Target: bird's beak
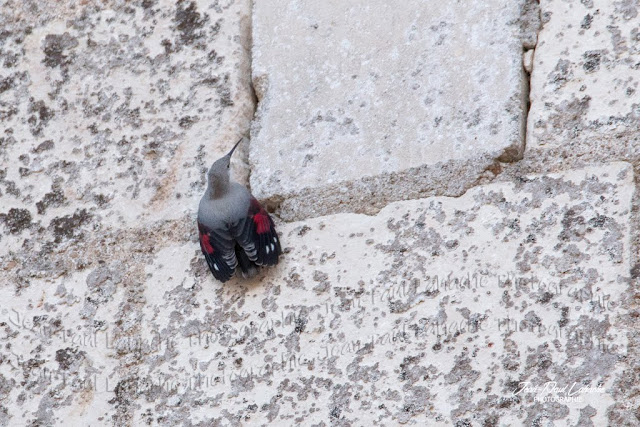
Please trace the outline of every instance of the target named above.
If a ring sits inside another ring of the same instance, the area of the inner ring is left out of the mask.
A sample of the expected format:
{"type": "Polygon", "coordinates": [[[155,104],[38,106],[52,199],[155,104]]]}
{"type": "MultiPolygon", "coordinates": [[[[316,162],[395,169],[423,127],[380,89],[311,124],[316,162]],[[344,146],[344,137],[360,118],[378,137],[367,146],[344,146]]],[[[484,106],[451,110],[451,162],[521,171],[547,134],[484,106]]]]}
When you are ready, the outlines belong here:
{"type": "Polygon", "coordinates": [[[234,151],[240,143],[244,139],[243,137],[239,139],[239,140],[234,146],[228,154],[228,155],[226,156],[231,157],[234,151]]]}

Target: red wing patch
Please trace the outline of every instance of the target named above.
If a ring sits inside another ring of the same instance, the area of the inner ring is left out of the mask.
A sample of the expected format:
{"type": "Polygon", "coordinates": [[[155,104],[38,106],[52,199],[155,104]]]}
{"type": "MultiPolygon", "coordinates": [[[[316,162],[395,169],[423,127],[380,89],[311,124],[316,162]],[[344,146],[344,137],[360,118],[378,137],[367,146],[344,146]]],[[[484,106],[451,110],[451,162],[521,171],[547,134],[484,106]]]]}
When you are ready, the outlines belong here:
{"type": "Polygon", "coordinates": [[[271,228],[269,215],[266,211],[259,203],[256,199],[252,198],[251,201],[250,212],[253,216],[252,219],[256,227],[256,232],[259,234],[264,234],[270,231],[271,228]]]}
{"type": "Polygon", "coordinates": [[[206,234],[202,234],[200,235],[202,246],[207,253],[209,254],[213,254],[214,250],[209,240],[209,236],[206,234]]]}
{"type": "Polygon", "coordinates": [[[204,255],[210,270],[214,277],[224,283],[232,277],[235,269],[235,265],[229,265],[228,258],[229,260],[228,252],[234,250],[234,246],[230,246],[224,244],[225,240],[218,240],[214,231],[206,227],[198,221],[198,226],[200,245],[202,252],[204,255]]]}
{"type": "Polygon", "coordinates": [[[213,254],[214,250],[211,244],[209,235],[202,224],[198,223],[198,228],[200,240],[201,247],[203,251],[209,254],[213,254]]]}
{"type": "Polygon", "coordinates": [[[282,252],[280,242],[273,221],[267,212],[256,199],[252,197],[246,222],[239,234],[239,243],[245,250],[249,248],[248,254],[250,260],[261,266],[274,265],[278,263],[279,256],[282,252]]]}
{"type": "Polygon", "coordinates": [[[260,212],[255,215],[254,214],[253,220],[256,226],[256,231],[258,234],[262,234],[266,233],[270,230],[269,217],[261,212],[260,212]]]}

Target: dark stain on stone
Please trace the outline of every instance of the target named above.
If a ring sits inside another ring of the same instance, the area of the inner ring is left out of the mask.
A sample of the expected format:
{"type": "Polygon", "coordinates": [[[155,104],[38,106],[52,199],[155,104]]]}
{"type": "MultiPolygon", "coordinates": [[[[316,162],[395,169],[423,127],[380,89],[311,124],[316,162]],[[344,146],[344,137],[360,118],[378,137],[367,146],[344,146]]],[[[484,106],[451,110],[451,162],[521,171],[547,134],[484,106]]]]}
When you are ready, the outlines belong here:
{"type": "Polygon", "coordinates": [[[27,378],[30,376],[32,371],[37,369],[44,364],[45,364],[45,360],[43,360],[39,358],[32,358],[24,362],[22,366],[23,372],[24,377],[27,378]]]}
{"type": "Polygon", "coordinates": [[[230,107],[234,105],[234,103],[232,99],[231,98],[231,93],[229,88],[227,87],[223,87],[225,88],[218,88],[218,93],[220,96],[220,101],[221,107],[230,107]]]}
{"type": "Polygon", "coordinates": [[[538,297],[537,302],[542,304],[546,304],[551,301],[552,298],[553,300],[554,294],[548,291],[547,291],[538,297]]]}
{"type": "Polygon", "coordinates": [[[45,214],[47,207],[58,207],[62,205],[66,200],[66,198],[60,189],[56,189],[46,194],[45,195],[42,200],[36,203],[37,210],[40,215],[45,214]]]}
{"type": "Polygon", "coordinates": [[[2,93],[14,87],[14,78],[11,76],[1,79],[0,80],[0,93],[2,93]]]}
{"type": "Polygon", "coordinates": [[[86,208],[75,212],[74,214],[56,218],[51,221],[50,229],[52,227],[56,243],[60,242],[65,238],[72,238],[78,235],[76,232],[81,226],[85,224],[91,219],[91,215],[87,213],[86,208]]]}
{"type": "Polygon", "coordinates": [[[500,417],[496,414],[492,414],[486,418],[485,419],[482,425],[484,427],[494,427],[499,425],[499,421],[500,417]]]}
{"type": "Polygon", "coordinates": [[[565,241],[580,240],[585,232],[585,219],[576,212],[575,207],[566,211],[561,222],[563,226],[563,229],[559,236],[559,240],[565,241]]]}
{"type": "Polygon", "coordinates": [[[39,101],[33,105],[33,110],[32,108],[31,112],[36,112],[37,110],[39,120],[45,122],[49,121],[54,115],[54,113],[45,105],[43,101],[39,101]]]}
{"type": "Polygon", "coordinates": [[[208,60],[213,63],[220,65],[224,62],[224,56],[219,56],[216,50],[214,49],[215,50],[211,50],[207,56],[208,60]]]}
{"type": "Polygon", "coordinates": [[[311,228],[309,226],[305,225],[299,230],[298,235],[300,236],[304,236],[311,228]]]}
{"type": "Polygon", "coordinates": [[[572,68],[572,64],[569,60],[563,59],[559,59],[553,71],[549,75],[549,80],[560,87],[564,86],[568,81],[572,79],[573,75],[572,68]]]}
{"type": "Polygon", "coordinates": [[[562,328],[566,326],[569,322],[569,316],[568,318],[569,312],[569,307],[562,307],[561,310],[561,318],[558,322],[558,325],[562,328]]]}
{"type": "Polygon", "coordinates": [[[106,196],[102,194],[97,194],[93,196],[94,201],[99,205],[97,206],[103,207],[107,204],[109,203],[109,198],[106,196]]]}
{"type": "Polygon", "coordinates": [[[591,227],[596,228],[603,228],[607,222],[611,220],[612,219],[608,217],[603,215],[597,215],[596,217],[592,218],[588,221],[588,225],[591,227]]]}
{"type": "MultiPolygon", "coordinates": [[[[500,397],[497,403],[497,407],[501,409],[511,408],[514,404],[519,404],[520,402],[518,396],[503,396],[505,397],[500,397]]],[[[519,388],[517,383],[514,384],[516,385],[512,387],[512,390],[516,390],[519,388]]]]}
{"type": "Polygon", "coordinates": [[[61,35],[50,34],[46,35],[43,49],[45,57],[43,61],[46,66],[53,68],[60,66],[61,67],[68,66],[74,58],[69,56],[67,51],[78,46],[78,41],[67,32],[63,34],[61,35]]]}
{"type": "Polygon", "coordinates": [[[115,405],[117,414],[113,416],[115,421],[121,422],[128,425],[127,420],[130,416],[129,411],[130,406],[133,404],[139,393],[139,381],[137,377],[129,377],[118,382],[114,390],[115,397],[108,401],[110,404],[115,405]]]}
{"type": "Polygon", "coordinates": [[[6,179],[7,174],[7,170],[5,169],[0,169],[0,183],[5,185],[5,188],[6,192],[16,197],[19,197],[21,193],[20,192],[15,183],[15,182],[6,179]]]}
{"type": "Polygon", "coordinates": [[[231,94],[230,85],[231,85],[230,78],[228,73],[221,78],[220,76],[214,76],[203,79],[198,84],[207,86],[215,88],[218,95],[219,94],[221,107],[226,107],[234,105],[231,94]]]}
{"type": "Polygon", "coordinates": [[[189,129],[192,125],[198,121],[198,117],[192,116],[183,116],[179,121],[179,126],[184,129],[189,129]]]}
{"type": "Polygon", "coordinates": [[[166,39],[164,39],[161,41],[161,45],[164,47],[165,55],[169,55],[175,51],[173,48],[173,46],[170,40],[166,39]]]}
{"type": "Polygon", "coordinates": [[[15,208],[11,208],[7,214],[0,215],[0,219],[5,223],[5,225],[12,234],[16,234],[19,233],[31,225],[32,215],[28,210],[24,209],[15,208]]]}
{"type": "Polygon", "coordinates": [[[180,33],[180,39],[183,44],[188,45],[192,44],[196,41],[204,37],[205,35],[202,29],[209,19],[208,14],[201,15],[197,10],[196,3],[192,1],[185,6],[185,1],[178,2],[175,18],[176,27],[180,33]]]}
{"type": "Polygon", "coordinates": [[[9,119],[13,116],[17,114],[18,112],[17,108],[14,106],[6,106],[6,109],[0,109],[0,121],[8,120],[9,119]]]}
{"type": "Polygon", "coordinates": [[[330,416],[332,420],[337,420],[340,418],[341,412],[340,408],[336,406],[334,406],[330,411],[330,416]]]}
{"type": "Polygon", "coordinates": [[[302,317],[303,316],[297,316],[295,320],[295,332],[299,334],[303,332],[305,328],[307,323],[307,319],[302,317]]]}
{"type": "Polygon", "coordinates": [[[586,73],[592,73],[599,70],[601,62],[602,52],[600,51],[588,51],[583,54],[583,58],[585,59],[585,64],[584,62],[583,67],[586,73]]]}
{"type": "Polygon", "coordinates": [[[54,148],[54,142],[51,140],[46,140],[33,149],[34,154],[35,153],[41,153],[44,151],[50,150],[54,148]]]}
{"type": "Polygon", "coordinates": [[[419,364],[420,360],[424,356],[424,352],[420,354],[415,356],[406,356],[400,364],[400,373],[399,377],[400,381],[406,381],[412,385],[417,382],[418,382],[426,377],[428,373],[427,369],[419,364]]]}
{"type": "Polygon", "coordinates": [[[41,135],[43,129],[54,115],[54,112],[49,108],[46,105],[42,100],[35,102],[32,97],[30,100],[29,110],[28,110],[31,115],[27,120],[30,126],[31,133],[35,136],[41,135]]]}
{"type": "Polygon", "coordinates": [[[77,351],[77,349],[68,348],[57,350],[55,358],[59,365],[62,370],[68,370],[72,366],[74,362],[83,358],[85,353],[77,351]]]}
{"type": "Polygon", "coordinates": [[[97,135],[99,132],[98,128],[96,123],[94,123],[90,125],[86,128],[91,132],[92,135],[97,135]]]}

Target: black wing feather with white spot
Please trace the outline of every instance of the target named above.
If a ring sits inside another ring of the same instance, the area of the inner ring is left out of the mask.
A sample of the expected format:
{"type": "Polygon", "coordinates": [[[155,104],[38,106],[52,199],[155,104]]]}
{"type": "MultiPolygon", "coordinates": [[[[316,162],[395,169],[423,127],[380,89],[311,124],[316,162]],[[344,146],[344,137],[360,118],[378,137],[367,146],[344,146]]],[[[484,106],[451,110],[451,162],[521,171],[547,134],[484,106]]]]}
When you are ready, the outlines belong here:
{"type": "Polygon", "coordinates": [[[243,248],[250,260],[261,266],[265,266],[276,265],[282,252],[280,242],[272,219],[267,212],[256,199],[252,197],[247,217],[238,224],[238,234],[236,238],[238,242],[243,248]]]}
{"type": "Polygon", "coordinates": [[[227,233],[219,232],[218,233],[198,222],[200,246],[211,272],[216,279],[226,283],[233,275],[237,264],[234,247],[235,247],[235,242],[231,236],[227,233]]]}

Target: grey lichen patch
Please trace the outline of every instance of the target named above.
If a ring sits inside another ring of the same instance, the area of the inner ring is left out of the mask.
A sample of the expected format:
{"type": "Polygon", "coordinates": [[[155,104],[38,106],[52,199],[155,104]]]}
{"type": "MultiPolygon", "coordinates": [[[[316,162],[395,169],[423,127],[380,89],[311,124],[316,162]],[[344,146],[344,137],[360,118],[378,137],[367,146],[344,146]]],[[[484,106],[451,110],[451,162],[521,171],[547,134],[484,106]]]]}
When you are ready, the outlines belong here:
{"type": "Polygon", "coordinates": [[[313,288],[316,293],[321,294],[328,291],[331,287],[330,282],[328,279],[329,277],[326,273],[316,270],[313,275],[313,280],[319,283],[313,288]]]}
{"type": "Polygon", "coordinates": [[[27,120],[31,127],[31,132],[34,136],[38,136],[42,134],[43,126],[44,128],[54,115],[54,113],[46,105],[43,100],[35,102],[31,100],[32,101],[29,107],[29,113],[32,113],[27,120]]]}
{"type": "Polygon", "coordinates": [[[0,214],[0,219],[4,224],[7,229],[10,233],[16,234],[26,229],[31,225],[32,217],[31,213],[26,209],[11,208],[6,214],[0,214]]]}
{"type": "Polygon", "coordinates": [[[77,211],[72,215],[54,218],[49,226],[53,234],[55,243],[59,243],[66,239],[77,237],[80,237],[83,229],[83,225],[87,224],[91,219],[91,215],[84,209],[77,211]]]}
{"type": "Polygon", "coordinates": [[[67,66],[74,60],[75,55],[72,50],[79,45],[77,38],[73,37],[67,32],[61,34],[47,34],[44,39],[42,48],[44,53],[43,63],[48,67],[54,68],[59,67],[66,70],[67,66]]]}
{"type": "Polygon", "coordinates": [[[55,145],[53,141],[51,140],[46,140],[33,149],[33,153],[39,154],[45,151],[53,149],[55,145]]]}
{"type": "Polygon", "coordinates": [[[55,188],[57,189],[52,189],[53,191],[44,195],[43,199],[36,203],[37,213],[41,215],[46,213],[47,208],[53,207],[53,208],[62,206],[67,200],[64,194],[60,188],[55,188]]]}
{"type": "Polygon", "coordinates": [[[61,369],[67,371],[73,369],[75,365],[76,365],[82,362],[86,355],[86,353],[77,349],[67,347],[67,348],[57,350],[55,359],[58,363],[61,369]]]}
{"type": "MultiPolygon", "coordinates": [[[[193,44],[205,38],[206,33],[202,30],[209,21],[209,17],[206,13],[201,15],[197,10],[197,2],[191,1],[178,1],[174,21],[175,19],[176,27],[180,34],[180,39],[181,43],[186,45],[193,44]]],[[[219,29],[219,24],[217,24],[217,28],[219,29]]],[[[202,47],[205,45],[199,45],[202,47]]]]}

